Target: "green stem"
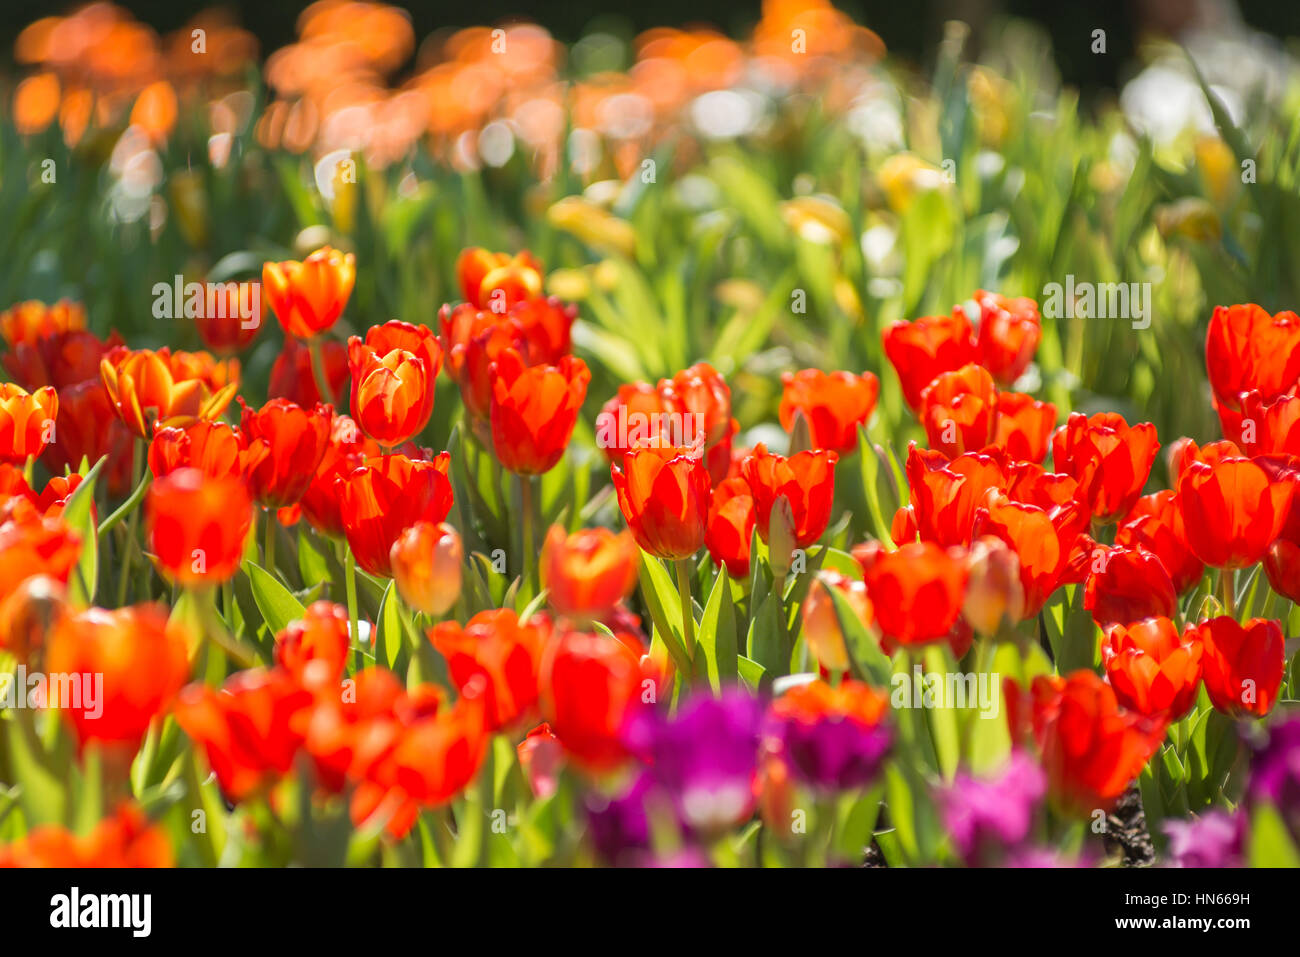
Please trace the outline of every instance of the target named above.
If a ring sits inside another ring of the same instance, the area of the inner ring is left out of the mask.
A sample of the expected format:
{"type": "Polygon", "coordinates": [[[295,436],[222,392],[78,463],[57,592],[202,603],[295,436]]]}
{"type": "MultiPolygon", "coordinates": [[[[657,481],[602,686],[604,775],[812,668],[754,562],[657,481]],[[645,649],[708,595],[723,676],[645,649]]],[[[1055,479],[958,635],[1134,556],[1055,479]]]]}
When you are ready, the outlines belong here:
{"type": "Polygon", "coordinates": [[[1220,595],[1225,615],[1236,619],[1236,608],[1234,578],[1234,571],[1229,568],[1220,569],[1219,576],[1220,595]]]}
{"type": "MultiPolygon", "coordinates": [[[[683,641],[687,658],[693,663],[695,646],[693,608],[691,596],[691,585],[690,580],[692,559],[687,558],[676,561],[677,582],[680,597],[683,623],[683,641]]],[[[686,675],[682,677],[689,679],[691,675],[686,675]]]]}
{"type": "Polygon", "coordinates": [[[335,398],[329,386],[328,378],[325,368],[322,347],[322,340],[320,336],[313,336],[306,341],[310,357],[313,376],[322,402],[334,404],[335,398]]]}
{"type": "MultiPolygon", "coordinates": [[[[345,576],[346,596],[349,618],[350,635],[352,643],[358,648],[360,643],[359,637],[357,603],[356,576],[356,569],[355,558],[350,547],[346,547],[345,576]]],[[[358,660],[360,656],[358,651],[358,660]]]]}
{"type": "Polygon", "coordinates": [[[256,656],[234,639],[229,633],[216,611],[215,597],[212,589],[204,587],[191,589],[192,598],[199,611],[200,621],[204,637],[212,641],[233,661],[241,668],[250,668],[257,664],[256,656]]]}
{"type": "Polygon", "coordinates": [[[266,571],[275,572],[276,536],[276,528],[277,520],[272,510],[266,510],[265,515],[266,520],[265,529],[265,544],[264,549],[266,571]]]}
{"type": "Polygon", "coordinates": [[[533,490],[531,476],[521,474],[517,476],[519,482],[522,517],[522,557],[521,566],[525,584],[529,586],[530,592],[529,597],[536,593],[535,583],[536,559],[534,544],[535,539],[533,490]]]}
{"type": "MultiPolygon", "coordinates": [[[[133,506],[130,511],[130,519],[127,527],[117,595],[117,608],[125,606],[127,598],[139,520],[140,509],[133,506]]],[[[142,498],[145,480],[141,474],[149,472],[144,466],[144,456],[142,452],[142,440],[135,439],[132,446],[132,484],[142,498]]],[[[133,500],[139,501],[135,491],[124,507],[133,500]]]]}

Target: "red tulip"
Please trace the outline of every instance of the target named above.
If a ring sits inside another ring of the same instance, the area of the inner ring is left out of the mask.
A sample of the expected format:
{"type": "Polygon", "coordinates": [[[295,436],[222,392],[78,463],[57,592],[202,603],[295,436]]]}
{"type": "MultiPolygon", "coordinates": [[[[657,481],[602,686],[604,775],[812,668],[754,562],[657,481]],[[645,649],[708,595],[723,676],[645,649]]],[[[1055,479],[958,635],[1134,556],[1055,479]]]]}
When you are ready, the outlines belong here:
{"type": "Polygon", "coordinates": [[[1084,608],[1092,613],[1095,622],[1104,629],[1113,624],[1127,624],[1149,617],[1171,617],[1177,614],[1177,599],[1173,585],[1165,568],[1158,557],[1140,546],[1131,548],[1118,546],[1108,549],[1099,547],[1093,554],[1091,571],[1085,587],[1084,608]]]}
{"type": "Polygon", "coordinates": [[[109,611],[97,608],[64,618],[50,638],[45,667],[53,674],[96,678],[95,701],[82,697],[90,688],[68,687],[64,682],[51,682],[49,705],[61,709],[76,732],[80,747],[92,742],[118,750],[128,764],[156,716],[166,714],[189,675],[186,632],[168,618],[167,610],[158,605],[142,605],[109,611]]]}
{"type": "Polygon", "coordinates": [[[572,631],[560,635],[549,643],[543,655],[539,680],[541,711],[571,759],[590,772],[611,771],[625,760],[627,753],[622,737],[622,730],[628,718],[645,698],[645,682],[637,655],[625,644],[604,636],[572,631]]]}
{"type": "Polygon", "coordinates": [[[268,387],[268,396],[272,398],[285,398],[305,408],[321,402],[334,403],[339,396],[344,382],[349,374],[347,349],[342,343],[329,339],[320,341],[323,368],[330,395],[321,396],[315,377],[309,348],[291,336],[285,339],[284,347],[272,365],[268,387]]]}
{"type": "Polygon", "coordinates": [[[976,513],[972,536],[990,535],[1001,540],[1015,552],[1020,564],[1020,577],[1025,595],[1024,618],[1036,616],[1061,580],[1078,534],[1078,508],[1073,504],[1049,511],[1037,506],[1013,501],[1004,494],[992,492],[976,513]]]}
{"type": "Polygon", "coordinates": [[[1155,427],[1147,422],[1130,427],[1117,413],[1099,413],[1089,417],[1074,412],[1053,439],[1053,462],[1057,471],[1072,476],[1078,483],[1079,500],[1088,507],[1095,522],[1111,522],[1130,510],[1145,484],[1159,447],[1155,427]]]}
{"type": "Polygon", "coordinates": [[[453,503],[453,490],[447,477],[448,455],[442,452],[434,461],[414,460],[398,452],[368,459],[364,465],[334,480],[344,533],[359,566],[372,574],[392,577],[391,548],[404,529],[422,520],[437,524],[444,521],[453,503]]]}
{"type": "Polygon", "coordinates": [[[1194,632],[1203,644],[1203,674],[1206,690],[1215,708],[1232,717],[1263,717],[1271,711],[1276,701],[1286,666],[1284,639],[1278,622],[1255,618],[1242,625],[1227,615],[1204,620],[1187,630],[1194,632]]]}
{"type": "Polygon", "coordinates": [[[241,430],[252,453],[247,477],[251,491],[258,503],[267,508],[279,508],[297,503],[305,493],[328,446],[333,414],[331,406],[317,404],[313,409],[305,409],[285,399],[271,399],[258,411],[246,407],[241,398],[241,430]]]}
{"type": "Polygon", "coordinates": [[[114,348],[122,345],[121,335],[114,330],[105,341],[84,329],[65,329],[42,335],[32,341],[21,341],[13,345],[13,350],[3,356],[3,363],[15,381],[30,392],[46,386],[52,386],[60,390],[92,379],[99,380],[99,364],[103,357],[114,348]]]}
{"type": "Polygon", "coordinates": [[[832,571],[822,571],[814,578],[801,610],[804,639],[821,666],[832,671],[847,672],[850,666],[849,654],[842,628],[829,589],[834,588],[844,597],[864,628],[874,629],[874,609],[865,583],[832,571]]]}
{"type": "Polygon", "coordinates": [[[1207,565],[1217,568],[1242,568],[1259,562],[1282,530],[1289,511],[1294,481],[1285,477],[1271,477],[1258,462],[1244,458],[1224,458],[1212,465],[1193,461],[1182,472],[1177,481],[1177,501],[1188,543],[1193,553],[1207,565]]]}
{"type": "Polygon", "coordinates": [[[456,272],[465,300],[480,309],[503,313],[515,303],[540,296],[543,284],[542,266],[530,252],[524,251],[512,257],[506,253],[495,253],[480,247],[463,249],[457,261],[456,272]]]}
{"type": "Polygon", "coordinates": [[[1046,773],[1052,798],[1067,811],[1082,816],[1109,809],[1140,773],[1164,739],[1166,724],[1164,717],[1149,717],[1120,708],[1114,690],[1092,671],[1080,670],[1065,677],[1041,676],[1035,678],[1024,702],[1021,691],[1014,679],[1007,679],[1008,719],[1015,739],[1022,718],[1028,719],[1046,773]]]}
{"type": "Polygon", "coordinates": [[[687,450],[670,447],[640,447],[625,456],[623,469],[612,465],[611,473],[620,508],[640,548],[657,557],[671,559],[687,558],[695,554],[704,543],[707,515],[710,499],[710,481],[701,459],[687,450]]]}
{"type": "Polygon", "coordinates": [[[505,729],[522,719],[531,717],[539,694],[538,671],[543,653],[551,639],[551,625],[545,617],[537,616],[521,621],[513,610],[501,609],[481,612],[473,616],[464,627],[454,622],[443,622],[430,629],[428,636],[435,649],[446,659],[452,682],[462,690],[478,674],[486,680],[486,703],[489,730],[505,729]]]}
{"type": "Polygon", "coordinates": [[[1115,537],[1115,545],[1123,547],[1141,547],[1156,555],[1168,573],[1176,593],[1182,594],[1199,582],[1204,573],[1204,565],[1191,551],[1188,545],[1181,514],[1173,490],[1163,490],[1138,499],[1133,508],[1122,520],[1115,537]]]}
{"type": "Polygon", "coordinates": [[[749,575],[752,538],[756,522],[756,514],[752,492],[743,478],[727,478],[712,490],[705,536],[705,543],[715,564],[726,569],[731,578],[745,579],[749,575]]]}
{"type": "Polygon", "coordinates": [[[973,329],[963,310],[955,310],[953,314],[923,317],[912,322],[898,321],[887,327],[882,336],[885,353],[898,375],[906,403],[914,410],[919,410],[923,391],[940,374],[958,369],[977,360],[973,329]]]}
{"type": "Polygon", "coordinates": [[[301,618],[292,622],[275,636],[275,659],[277,664],[291,674],[306,687],[324,689],[339,682],[345,670],[350,643],[350,629],[348,611],[344,606],[321,600],[311,603],[301,618]]]}
{"type": "Polygon", "coordinates": [[[229,580],[238,570],[253,519],[252,502],[244,482],[234,477],[210,477],[193,468],[181,468],[155,481],[148,490],[145,503],[146,540],[160,570],[170,579],[185,585],[215,584],[229,580]]]}
{"type": "Polygon", "coordinates": [[[998,397],[992,377],[981,365],[969,364],[957,370],[939,374],[923,391],[918,413],[931,447],[951,456],[978,451],[991,443],[996,433],[998,397]]]}
{"type": "Polygon", "coordinates": [[[999,392],[997,399],[997,417],[993,444],[1005,450],[1010,457],[1017,460],[1041,463],[1046,456],[1051,435],[1057,420],[1057,410],[1053,404],[1037,400],[1031,395],[1012,392],[999,392]]]}
{"type": "Polygon", "coordinates": [[[920,542],[881,554],[866,570],[864,578],[875,613],[876,624],[884,636],[906,646],[947,639],[961,611],[967,577],[964,552],[958,549],[946,549],[928,542],[920,542]]]}
{"type": "Polygon", "coordinates": [[[154,476],[160,478],[180,468],[196,468],[206,476],[218,478],[229,477],[244,479],[251,464],[256,464],[267,454],[268,448],[262,443],[254,450],[250,450],[244,434],[226,423],[219,421],[198,420],[183,428],[171,426],[155,427],[154,436],[148,450],[148,464],[154,476]]]}
{"type": "Polygon", "coordinates": [[[219,354],[229,355],[243,350],[255,339],[261,327],[261,310],[260,295],[254,282],[229,283],[205,283],[205,306],[196,317],[196,327],[201,338],[206,346],[219,354]]]}
{"type": "Polygon", "coordinates": [[[802,451],[788,458],[768,452],[765,445],[760,443],[742,464],[742,472],[753,493],[758,530],[763,540],[769,542],[770,522],[774,506],[781,497],[788,501],[793,522],[792,530],[796,546],[805,549],[818,540],[828,524],[834,495],[834,467],[839,457],[835,452],[823,450],[802,451]]]}
{"type": "MultiPolygon", "coordinates": [[[[913,443],[909,448],[905,469],[910,489],[912,520],[921,539],[944,545],[969,545],[971,538],[971,527],[976,509],[982,504],[988,490],[1005,487],[1007,480],[1005,459],[994,450],[983,453],[964,453],[950,460],[941,452],[921,449],[913,443]]],[[[904,527],[902,533],[909,541],[913,536],[908,536],[904,527]]]]}
{"type": "Polygon", "coordinates": [[[788,431],[792,429],[796,412],[802,415],[809,425],[812,447],[832,450],[842,455],[856,450],[858,443],[858,425],[865,426],[875,408],[880,382],[873,373],[867,371],[858,376],[848,372],[825,373],[818,369],[804,369],[797,373],[786,373],[782,375],[783,394],[779,409],[781,426],[788,431]]]}
{"type": "Polygon", "coordinates": [[[1182,637],[1169,617],[1147,617],[1128,625],[1117,623],[1107,630],[1101,648],[1103,664],[1120,705],[1149,716],[1166,715],[1172,722],[1181,719],[1195,703],[1201,675],[1202,643],[1193,631],[1182,637]]]}
{"type": "Polygon", "coordinates": [[[365,464],[367,459],[380,456],[382,451],[377,443],[362,434],[355,422],[349,416],[336,414],[332,419],[329,442],[311,481],[300,501],[302,512],[312,526],[320,533],[337,537],[344,534],[335,479],[347,476],[356,468],[365,464]]]}
{"type": "Polygon", "coordinates": [[[1243,395],[1240,431],[1234,435],[1243,450],[1250,456],[1265,454],[1300,455],[1300,394],[1285,394],[1266,401],[1262,399],[1259,392],[1251,391],[1243,395]]]}
{"type": "Polygon", "coordinates": [[[421,520],[404,530],[390,549],[390,560],[399,594],[408,605],[429,615],[440,616],[450,610],[460,596],[462,580],[463,546],[459,535],[453,527],[445,523],[435,524],[421,520]]]}
{"type": "Polygon", "coordinates": [[[396,321],[369,328],[364,340],[355,336],[349,338],[348,351],[351,380],[351,407],[354,418],[367,434],[385,446],[396,446],[418,434],[428,422],[434,407],[434,384],[442,363],[442,349],[430,328],[396,321]]]}
{"type": "Polygon", "coordinates": [[[0,339],[11,348],[33,344],[43,339],[66,332],[82,330],[86,328],[86,316],[84,307],[79,303],[64,299],[52,305],[36,300],[21,302],[0,313],[0,339]]]}
{"type": "Polygon", "coordinates": [[[490,414],[493,446],[498,459],[504,467],[518,474],[528,475],[545,473],[558,464],[569,442],[591,378],[590,371],[580,358],[564,356],[557,366],[526,366],[521,355],[513,349],[505,349],[494,366],[493,394],[490,414]]]}
{"type": "Polygon", "coordinates": [[[1209,325],[1206,344],[1206,362],[1208,378],[1218,403],[1232,410],[1239,410],[1241,393],[1257,391],[1263,400],[1269,400],[1290,390],[1300,378],[1300,318],[1293,312],[1285,311],[1272,316],[1256,304],[1215,306],[1209,325]]]}
{"type": "Polygon", "coordinates": [[[109,456],[100,477],[111,497],[121,498],[129,494],[132,474],[132,435],[125,425],[117,418],[106,387],[97,379],[83,382],[60,390],[55,430],[57,440],[46,446],[43,461],[52,474],[78,470],[83,457],[91,465],[104,456],[109,456]]]}
{"type": "Polygon", "coordinates": [[[1009,386],[1016,381],[1032,361],[1041,337],[1041,322],[1037,304],[1030,298],[1022,297],[1013,299],[979,290],[974,297],[981,310],[977,338],[978,362],[989,371],[1000,385],[1009,386]]]}

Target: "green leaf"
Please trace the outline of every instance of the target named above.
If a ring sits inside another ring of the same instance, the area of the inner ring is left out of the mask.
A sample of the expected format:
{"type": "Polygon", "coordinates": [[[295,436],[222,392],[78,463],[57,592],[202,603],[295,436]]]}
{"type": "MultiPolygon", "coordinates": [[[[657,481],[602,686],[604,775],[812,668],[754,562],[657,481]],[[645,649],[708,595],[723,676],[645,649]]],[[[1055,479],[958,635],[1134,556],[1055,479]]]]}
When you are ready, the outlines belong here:
{"type": "Polygon", "coordinates": [[[640,574],[639,579],[642,592],[657,633],[663,641],[679,672],[686,676],[692,675],[691,663],[686,653],[682,637],[682,620],[679,596],[672,580],[660,561],[642,550],[639,553],[640,574]]]}
{"type": "Polygon", "coordinates": [[[74,603],[82,607],[93,606],[97,587],[98,571],[98,534],[93,515],[95,484],[108,456],[102,456],[85,475],[82,481],[67,500],[63,513],[64,522],[81,536],[81,548],[78,563],[70,581],[70,594],[74,603]]]}
{"type": "Polygon", "coordinates": [[[374,641],[374,653],[376,662],[382,663],[395,672],[402,672],[401,664],[404,654],[404,631],[395,581],[390,581],[381,601],[374,641]]]}
{"type": "Polygon", "coordinates": [[[277,634],[292,622],[301,618],[305,614],[305,609],[301,602],[273,576],[260,566],[250,561],[245,560],[243,567],[247,575],[254,600],[268,628],[273,635],[277,634]]]}
{"type": "Polygon", "coordinates": [[[827,586],[824,591],[830,595],[841,633],[844,637],[846,649],[854,665],[874,686],[881,688],[889,688],[893,670],[890,660],[881,649],[878,640],[862,622],[847,599],[838,588],[827,586]]]}
{"type": "Polygon", "coordinates": [[[1248,859],[1250,867],[1288,868],[1300,868],[1300,850],[1292,840],[1285,822],[1276,808],[1269,802],[1256,807],[1251,817],[1248,859]]]}
{"type": "MultiPolygon", "coordinates": [[[[729,577],[724,567],[718,572],[704,609],[698,632],[699,657],[702,661],[711,688],[716,691],[725,685],[735,681],[737,674],[737,652],[735,610],[732,599],[729,577]]],[[[702,662],[697,661],[697,670],[702,662]]]]}

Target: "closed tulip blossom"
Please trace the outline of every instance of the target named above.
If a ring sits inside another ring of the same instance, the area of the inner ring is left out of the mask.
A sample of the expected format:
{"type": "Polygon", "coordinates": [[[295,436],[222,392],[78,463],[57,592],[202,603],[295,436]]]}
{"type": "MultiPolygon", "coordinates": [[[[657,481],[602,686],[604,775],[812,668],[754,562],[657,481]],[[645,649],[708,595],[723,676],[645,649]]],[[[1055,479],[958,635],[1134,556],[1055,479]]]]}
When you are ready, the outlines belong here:
{"type": "Polygon", "coordinates": [[[623,468],[611,466],[612,479],[620,508],[639,546],[656,557],[674,560],[693,556],[704,543],[707,516],[710,500],[710,479],[700,457],[689,450],[670,447],[643,447],[635,449],[625,457],[623,468]]]}
{"type": "Polygon", "coordinates": [[[172,581],[189,586],[221,583],[234,577],[242,560],[245,542],[253,523],[253,504],[244,482],[236,477],[210,477],[194,468],[181,468],[155,481],[148,490],[145,501],[145,531],[150,550],[161,572],[172,581]]]}
{"type": "Polygon", "coordinates": [[[924,427],[931,447],[951,457],[967,452],[979,451],[992,442],[996,434],[998,396],[992,376],[981,365],[969,364],[957,370],[941,373],[926,388],[922,394],[918,415],[924,427]]]}
{"type": "Polygon", "coordinates": [[[1168,573],[1176,593],[1181,595],[1197,584],[1204,575],[1204,565],[1189,548],[1182,517],[1174,492],[1169,489],[1138,498],[1133,508],[1121,521],[1115,537],[1115,545],[1122,547],[1140,547],[1157,556],[1168,573]]]}
{"type": "Polygon", "coordinates": [[[250,465],[246,476],[252,493],[257,502],[267,508],[279,508],[297,503],[309,487],[329,442],[333,413],[331,406],[317,404],[314,408],[306,409],[284,399],[272,399],[259,409],[252,409],[240,402],[242,410],[240,429],[258,461],[250,465]]]}
{"type": "Polygon", "coordinates": [[[139,605],[108,611],[96,607],[64,619],[51,637],[45,665],[54,674],[102,676],[99,697],[92,706],[59,683],[52,683],[49,704],[62,710],[83,748],[92,743],[114,750],[127,765],[155,718],[167,712],[190,674],[185,630],[177,622],[168,620],[168,611],[160,605],[139,605]],[[66,700],[59,696],[65,689],[70,694],[66,700]]]}
{"type": "Polygon", "coordinates": [[[752,538],[756,522],[756,516],[752,492],[743,478],[727,478],[712,490],[705,536],[705,543],[714,562],[720,568],[725,567],[729,576],[742,579],[749,575],[752,538]]]}
{"type": "Polygon", "coordinates": [[[807,548],[819,539],[829,522],[834,495],[834,468],[839,456],[834,452],[826,450],[802,451],[788,458],[768,452],[766,446],[760,443],[742,464],[742,473],[753,493],[758,531],[764,541],[771,543],[771,521],[777,500],[783,499],[788,503],[794,544],[801,548],[807,548]]]}
{"type": "Polygon", "coordinates": [[[625,722],[646,700],[646,685],[638,657],[626,644],[603,635],[569,631],[558,636],[548,644],[543,653],[538,683],[542,716],[550,725],[570,759],[586,770],[599,773],[615,769],[627,759],[628,753],[622,734],[625,722]]]}
{"type": "Polygon", "coordinates": [[[874,629],[874,610],[864,582],[830,571],[821,571],[810,586],[802,608],[803,634],[809,648],[823,667],[831,671],[846,672],[850,667],[849,652],[830,589],[836,589],[844,598],[863,628],[874,629]]]}
{"type": "Polygon", "coordinates": [[[1015,552],[1000,539],[990,536],[975,539],[967,553],[966,562],[967,578],[961,616],[977,634],[995,636],[1004,625],[1013,625],[1023,619],[1025,595],[1020,578],[1019,560],[1015,552]]]}
{"type": "Polygon", "coordinates": [[[334,403],[340,396],[343,384],[349,378],[349,366],[347,348],[343,343],[332,340],[319,340],[320,360],[328,395],[322,395],[313,370],[311,349],[291,336],[285,339],[284,346],[272,365],[268,387],[268,396],[272,398],[286,398],[304,407],[309,407],[319,402],[334,403]]]}
{"type": "Polygon", "coordinates": [[[1229,306],[1216,306],[1211,317],[1207,334],[1205,351],[1207,375],[1217,403],[1231,410],[1240,410],[1242,393],[1256,391],[1262,400],[1269,400],[1289,390],[1300,378],[1300,317],[1290,310],[1271,315],[1256,304],[1238,304],[1229,306]]]}
{"type": "Polygon", "coordinates": [[[346,477],[355,469],[366,464],[367,460],[381,455],[382,451],[378,444],[364,435],[350,416],[335,414],[331,421],[329,441],[311,480],[300,501],[303,516],[320,533],[336,537],[343,536],[343,526],[335,480],[346,477]]]}
{"type": "Polygon", "coordinates": [[[954,310],[953,314],[923,317],[912,322],[896,321],[885,329],[882,339],[885,353],[898,375],[906,403],[913,410],[919,410],[923,391],[940,374],[958,369],[977,360],[973,329],[963,310],[954,310]]]}
{"type": "Polygon", "coordinates": [[[490,416],[493,446],[498,459],[506,469],[522,475],[543,474],[558,464],[569,442],[591,378],[590,371],[581,359],[565,355],[556,366],[526,366],[518,351],[506,349],[496,363],[490,416]]]}
{"type": "Polygon", "coordinates": [[[906,646],[917,645],[946,639],[961,612],[964,598],[967,576],[964,553],[958,549],[945,549],[931,543],[923,542],[904,546],[894,551],[881,554],[865,571],[866,589],[875,610],[876,625],[885,637],[906,646]]]}
{"type": "Polygon", "coordinates": [[[1145,618],[1127,625],[1116,624],[1107,629],[1101,647],[1102,662],[1119,703],[1144,715],[1167,715],[1172,722],[1181,719],[1194,704],[1200,682],[1203,647],[1194,631],[1181,636],[1169,617],[1158,616],[1145,618]]]}
{"type": "Polygon", "coordinates": [[[341,314],[351,294],[356,278],[355,257],[325,246],[312,253],[302,261],[266,262],[263,267],[262,282],[267,303],[287,334],[299,339],[308,339],[332,327],[341,314]]]}
{"type": "Polygon", "coordinates": [[[1256,460],[1224,456],[1212,464],[1194,460],[1182,470],[1177,482],[1177,501],[1188,543],[1193,553],[1207,565],[1216,568],[1242,568],[1259,562],[1282,531],[1290,509],[1294,478],[1282,475],[1272,475],[1256,460]]]}
{"type": "Polygon", "coordinates": [[[858,425],[865,426],[874,411],[879,390],[879,381],[873,373],[867,372],[857,375],[847,372],[823,372],[818,369],[805,369],[795,373],[786,373],[782,375],[783,392],[779,410],[781,426],[788,431],[792,428],[797,413],[808,423],[812,447],[832,450],[842,455],[852,452],[858,445],[858,425]]]}
{"type": "Polygon", "coordinates": [[[440,616],[450,610],[460,596],[462,579],[463,548],[459,534],[448,524],[419,521],[402,532],[390,549],[390,561],[399,594],[408,605],[426,614],[440,616]]]}
{"type": "Polygon", "coordinates": [[[452,682],[462,689],[478,674],[485,678],[485,703],[489,725],[493,729],[507,728],[522,719],[533,718],[539,694],[538,674],[543,653],[551,639],[551,624],[543,615],[522,620],[511,609],[478,612],[464,627],[455,622],[442,622],[429,631],[429,638],[436,650],[446,659],[452,682]]]}
{"type": "Polygon", "coordinates": [[[396,321],[369,328],[364,339],[354,336],[348,342],[349,367],[351,379],[351,405],[353,417],[367,434],[386,447],[398,445],[419,433],[429,421],[434,405],[435,381],[442,364],[442,348],[431,329],[396,321]]]}
{"type": "Polygon", "coordinates": [[[991,373],[999,385],[1010,386],[1024,373],[1035,355],[1041,336],[1041,322],[1037,304],[1028,297],[1010,298],[980,290],[973,296],[980,309],[980,314],[976,342],[979,363],[991,373]]]}
{"type": "Polygon", "coordinates": [[[556,525],[551,528],[544,542],[540,566],[543,586],[547,589],[549,603],[559,614],[576,619],[601,618],[631,594],[636,587],[638,559],[637,544],[629,532],[616,534],[604,528],[584,529],[567,535],[562,526],[556,525]]]}
{"type": "Polygon", "coordinates": [[[0,383],[0,462],[20,465],[42,453],[46,447],[56,436],[56,420],[58,409],[58,396],[54,387],[46,386],[31,394],[13,383],[0,383]]]}
{"type": "Polygon", "coordinates": [[[1057,421],[1057,409],[1052,403],[1038,400],[1032,396],[1022,393],[1002,391],[997,395],[997,414],[993,444],[1002,449],[1013,459],[1041,463],[1046,457],[1052,433],[1057,421]]]}
{"type": "Polygon", "coordinates": [[[301,618],[292,622],[275,636],[275,659],[277,664],[295,676],[306,687],[325,687],[339,681],[343,674],[350,645],[348,612],[344,606],[325,601],[315,601],[307,608],[301,618]]]}
{"type": "Polygon", "coordinates": [[[1163,741],[1167,724],[1165,717],[1149,717],[1121,708],[1113,689],[1092,671],[1078,670],[1064,677],[1042,675],[1034,679],[1024,698],[1017,682],[1007,678],[1008,718],[1014,741],[1022,730],[1022,720],[1037,746],[1053,800],[1063,811],[1085,817],[1097,809],[1109,809],[1139,774],[1163,741]]]}
{"type": "Polygon", "coordinates": [[[1265,401],[1257,390],[1245,393],[1242,398],[1242,422],[1241,431],[1232,437],[1239,441],[1244,452],[1249,455],[1300,455],[1300,396],[1294,391],[1265,401]]]}
{"type": "Polygon", "coordinates": [[[1188,627],[1203,644],[1202,674],[1210,700],[1216,709],[1234,718],[1263,717],[1271,711],[1277,699],[1286,665],[1284,636],[1278,622],[1255,618],[1242,624],[1228,616],[1218,616],[1188,627]]]}
{"type": "Polygon", "coordinates": [[[1130,427],[1118,413],[1100,413],[1089,417],[1074,412],[1053,439],[1053,463],[1056,470],[1074,478],[1078,484],[1078,500],[1088,508],[1095,523],[1113,522],[1132,508],[1145,484],[1159,447],[1154,426],[1146,422],[1130,427]]]}
{"type": "Polygon", "coordinates": [[[457,259],[456,268],[457,277],[466,301],[481,309],[503,313],[514,304],[540,295],[543,287],[543,273],[541,264],[530,252],[524,251],[516,255],[476,247],[463,250],[457,259]]]}
{"type": "Polygon", "coordinates": [[[1091,570],[1085,586],[1084,607],[1091,612],[1096,623],[1103,628],[1113,624],[1123,624],[1154,616],[1170,617],[1177,614],[1177,599],[1173,584],[1159,558],[1140,546],[1130,548],[1117,546],[1094,549],[1091,570]]]}
{"type": "Polygon", "coordinates": [[[269,452],[269,446],[262,442],[251,449],[244,433],[224,422],[218,421],[198,420],[182,428],[173,426],[156,427],[148,452],[148,464],[154,476],[160,478],[184,467],[196,468],[206,476],[217,478],[246,478],[252,466],[259,463],[269,452]]]}
{"type": "Polygon", "coordinates": [[[913,443],[909,448],[905,469],[910,491],[911,520],[920,538],[945,546],[966,545],[971,542],[971,531],[977,509],[982,505],[989,490],[1006,488],[1007,480],[1007,462],[997,452],[965,453],[950,460],[940,451],[921,449],[913,443]]]}
{"type": "Polygon", "coordinates": [[[1076,521],[1077,507],[1074,502],[1058,510],[1013,501],[1004,494],[992,491],[982,507],[977,510],[972,532],[974,536],[990,535],[1003,541],[1016,553],[1020,568],[1020,578],[1024,591],[1023,613],[1026,618],[1037,615],[1066,572],[1079,531],[1076,521]]]}
{"type": "Polygon", "coordinates": [[[436,525],[444,521],[453,503],[453,490],[447,477],[448,457],[444,452],[433,461],[413,459],[397,452],[371,458],[348,474],[334,479],[343,530],[358,565],[370,574],[392,577],[391,551],[402,532],[419,521],[427,521],[436,525]]]}

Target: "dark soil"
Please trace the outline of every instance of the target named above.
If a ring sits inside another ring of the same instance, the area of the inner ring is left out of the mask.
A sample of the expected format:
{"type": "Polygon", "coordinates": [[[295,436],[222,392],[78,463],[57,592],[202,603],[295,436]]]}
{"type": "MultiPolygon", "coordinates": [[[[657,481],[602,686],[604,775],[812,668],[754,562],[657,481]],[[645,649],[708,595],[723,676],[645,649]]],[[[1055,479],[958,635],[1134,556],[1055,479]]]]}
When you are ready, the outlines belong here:
{"type": "Polygon", "coordinates": [[[1122,865],[1128,867],[1150,866],[1155,860],[1155,850],[1149,833],[1138,787],[1134,783],[1121,797],[1116,807],[1107,818],[1107,830],[1103,837],[1103,844],[1108,856],[1122,853],[1122,865]]]}

